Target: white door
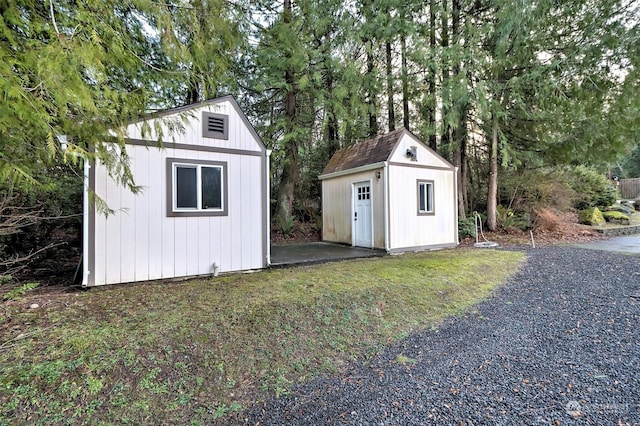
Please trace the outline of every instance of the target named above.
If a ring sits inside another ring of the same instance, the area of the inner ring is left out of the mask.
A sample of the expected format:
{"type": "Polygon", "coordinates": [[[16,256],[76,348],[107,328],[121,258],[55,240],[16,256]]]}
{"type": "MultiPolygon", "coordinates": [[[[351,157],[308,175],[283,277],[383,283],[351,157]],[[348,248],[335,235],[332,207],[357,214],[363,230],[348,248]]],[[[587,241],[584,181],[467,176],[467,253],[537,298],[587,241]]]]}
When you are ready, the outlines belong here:
{"type": "Polygon", "coordinates": [[[372,220],[371,197],[371,186],[369,182],[355,183],[353,192],[354,202],[353,233],[353,244],[357,246],[370,248],[373,247],[372,240],[372,220]]]}

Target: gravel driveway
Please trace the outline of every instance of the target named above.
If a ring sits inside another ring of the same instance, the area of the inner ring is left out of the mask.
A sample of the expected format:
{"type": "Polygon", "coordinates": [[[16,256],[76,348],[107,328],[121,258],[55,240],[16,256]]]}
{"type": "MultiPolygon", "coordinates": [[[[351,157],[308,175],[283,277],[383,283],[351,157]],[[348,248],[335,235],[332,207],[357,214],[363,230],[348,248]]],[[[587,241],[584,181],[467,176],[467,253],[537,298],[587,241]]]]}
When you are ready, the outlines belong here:
{"type": "Polygon", "coordinates": [[[354,365],[339,376],[318,379],[294,389],[290,396],[271,401],[242,415],[241,423],[267,425],[442,425],[538,425],[640,425],[640,257],[567,247],[546,247],[530,250],[526,266],[491,299],[481,304],[464,316],[452,319],[432,330],[413,335],[364,365],[354,365]]]}

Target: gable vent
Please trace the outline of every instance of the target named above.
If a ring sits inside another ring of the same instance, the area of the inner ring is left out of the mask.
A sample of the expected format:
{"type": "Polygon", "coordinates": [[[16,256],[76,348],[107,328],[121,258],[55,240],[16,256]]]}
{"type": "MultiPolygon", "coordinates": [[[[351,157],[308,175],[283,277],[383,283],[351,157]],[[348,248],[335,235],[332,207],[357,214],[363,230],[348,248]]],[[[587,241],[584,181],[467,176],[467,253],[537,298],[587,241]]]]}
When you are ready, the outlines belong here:
{"type": "Polygon", "coordinates": [[[207,123],[208,129],[209,132],[222,133],[224,133],[224,125],[225,121],[223,118],[215,117],[208,117],[207,123]]]}
{"type": "Polygon", "coordinates": [[[225,115],[207,112],[203,112],[202,123],[203,121],[203,137],[228,140],[228,115],[225,115]]]}

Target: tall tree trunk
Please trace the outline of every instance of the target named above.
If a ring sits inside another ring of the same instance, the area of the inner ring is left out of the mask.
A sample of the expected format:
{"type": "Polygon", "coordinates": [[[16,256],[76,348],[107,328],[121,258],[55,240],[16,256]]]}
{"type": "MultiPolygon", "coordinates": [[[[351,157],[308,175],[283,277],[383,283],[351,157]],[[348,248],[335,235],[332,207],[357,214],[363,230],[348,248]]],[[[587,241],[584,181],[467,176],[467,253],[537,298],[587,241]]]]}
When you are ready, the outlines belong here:
{"type": "Polygon", "coordinates": [[[492,128],[491,143],[489,157],[489,177],[487,199],[487,228],[491,231],[495,231],[497,228],[497,198],[498,176],[498,121],[495,115],[492,115],[492,128]]]}
{"type": "Polygon", "coordinates": [[[431,132],[429,136],[429,145],[432,150],[437,151],[436,118],[437,99],[436,94],[436,67],[435,69],[436,46],[437,42],[436,37],[436,0],[430,0],[429,5],[429,22],[430,26],[429,31],[429,37],[430,55],[431,63],[429,64],[428,75],[428,79],[429,103],[427,109],[428,121],[431,132]]]}
{"type": "MultiPolygon", "coordinates": [[[[336,115],[334,102],[331,98],[326,106],[327,110],[326,135],[327,147],[327,155],[326,162],[338,150],[340,149],[339,132],[339,124],[336,115]]],[[[334,79],[333,70],[327,67],[326,72],[325,89],[326,93],[330,94],[330,98],[334,88],[334,79]]]]}
{"type": "MultiPolygon", "coordinates": [[[[400,34],[401,50],[401,67],[402,89],[403,117],[403,127],[410,131],[409,97],[408,80],[407,52],[406,51],[406,36],[404,30],[400,34]]],[[[403,25],[406,18],[404,15],[404,8],[403,11],[403,25]]]]}
{"type": "Polygon", "coordinates": [[[374,76],[375,67],[373,51],[373,42],[368,39],[367,58],[366,56],[367,66],[367,77],[368,83],[366,103],[368,107],[369,129],[369,137],[371,138],[375,137],[378,133],[377,111],[376,98],[377,93],[374,88],[375,84],[376,84],[374,76]]]}
{"type": "Polygon", "coordinates": [[[395,122],[394,99],[393,77],[392,60],[392,56],[391,41],[388,39],[385,43],[386,55],[386,73],[387,95],[388,123],[389,132],[395,130],[395,122]]]}
{"type": "Polygon", "coordinates": [[[449,48],[449,25],[448,6],[449,0],[442,0],[442,11],[441,22],[442,26],[441,31],[441,46],[443,53],[445,53],[441,61],[442,71],[442,104],[441,113],[442,125],[441,144],[446,150],[450,149],[450,136],[451,128],[448,122],[449,111],[451,106],[450,103],[450,65],[447,53],[447,49],[449,48]]]}
{"type": "MultiPolygon", "coordinates": [[[[458,120],[452,132],[454,149],[453,158],[453,162],[454,166],[458,167],[457,177],[458,183],[457,187],[458,209],[459,218],[466,218],[466,198],[463,171],[463,154],[467,141],[467,100],[458,98],[453,101],[458,112],[458,120]]],[[[452,42],[452,46],[456,48],[463,48],[459,45],[462,43],[460,31],[460,0],[452,0],[452,18],[451,22],[452,42]]],[[[461,59],[455,54],[452,68],[453,74],[456,84],[461,84],[461,59]]]]}
{"type": "MultiPolygon", "coordinates": [[[[399,4],[400,24],[400,37],[401,59],[401,73],[402,95],[403,117],[403,127],[408,130],[410,130],[409,97],[408,72],[406,42],[407,32],[407,28],[411,28],[414,26],[407,23],[406,3],[402,0],[399,4]]],[[[413,19],[410,16],[409,19],[413,19]]]]}
{"type": "MultiPolygon", "coordinates": [[[[276,218],[278,223],[282,223],[292,217],[293,213],[293,203],[295,195],[295,188],[299,180],[298,155],[298,142],[294,136],[285,141],[285,160],[279,186],[276,218]]],[[[285,121],[285,126],[284,131],[286,135],[293,133],[297,114],[297,107],[296,102],[297,90],[293,65],[289,65],[285,71],[285,82],[288,88],[284,99],[285,121]]],[[[287,24],[292,23],[292,15],[291,0],[284,0],[283,21],[287,24]]]]}
{"type": "MultiPolygon", "coordinates": [[[[458,213],[460,218],[466,218],[466,199],[465,170],[464,163],[466,160],[466,141],[467,137],[466,120],[461,119],[460,122],[453,132],[453,137],[455,148],[453,154],[453,165],[458,168],[457,178],[458,213]]],[[[466,111],[462,112],[466,115],[466,111]]]]}
{"type": "Polygon", "coordinates": [[[374,18],[373,0],[363,0],[362,3],[361,13],[364,18],[364,24],[362,36],[362,41],[365,49],[366,59],[366,74],[364,78],[363,85],[365,89],[365,102],[367,106],[368,122],[368,135],[371,139],[378,134],[377,109],[377,80],[375,62],[374,47],[375,31],[372,29],[374,18]]]}

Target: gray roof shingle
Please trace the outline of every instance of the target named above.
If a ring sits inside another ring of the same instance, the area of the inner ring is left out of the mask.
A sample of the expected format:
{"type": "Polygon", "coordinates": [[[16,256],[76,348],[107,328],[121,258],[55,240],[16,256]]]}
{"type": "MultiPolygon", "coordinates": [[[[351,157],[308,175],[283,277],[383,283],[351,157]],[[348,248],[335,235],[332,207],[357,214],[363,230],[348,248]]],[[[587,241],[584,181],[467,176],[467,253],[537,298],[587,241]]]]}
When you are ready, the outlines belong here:
{"type": "Polygon", "coordinates": [[[336,152],[331,158],[324,169],[322,175],[352,169],[358,167],[381,162],[388,160],[394,148],[401,137],[407,131],[403,128],[401,128],[386,134],[351,145],[336,152]]]}

